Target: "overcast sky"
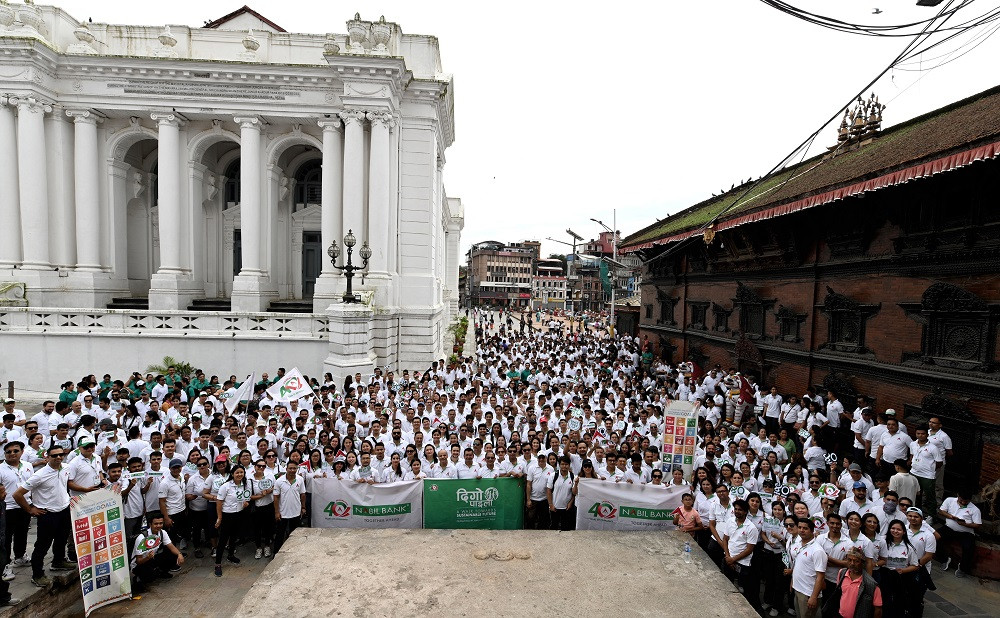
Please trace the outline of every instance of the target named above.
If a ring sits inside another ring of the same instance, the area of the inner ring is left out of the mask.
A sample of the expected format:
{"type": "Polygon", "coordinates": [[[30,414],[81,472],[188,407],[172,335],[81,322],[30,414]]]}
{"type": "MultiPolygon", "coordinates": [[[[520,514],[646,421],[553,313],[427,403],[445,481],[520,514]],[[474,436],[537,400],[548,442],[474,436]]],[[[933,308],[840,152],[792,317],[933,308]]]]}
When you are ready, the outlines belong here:
{"type": "MultiPolygon", "coordinates": [[[[566,227],[590,239],[600,231],[590,216],[611,224],[612,210],[617,208],[617,228],[628,234],[746,178],[764,174],[894,58],[909,39],[864,37],[835,32],[792,18],[755,0],[619,1],[613,3],[509,0],[502,3],[402,0],[353,2],[256,0],[247,4],[291,32],[346,32],[345,21],[359,10],[363,18],[396,21],[406,33],[432,34],[440,39],[444,70],[455,75],[456,141],[446,154],[445,178],[448,195],[462,197],[466,212],[462,251],[482,240],[567,239],[566,227]]],[[[1000,54],[999,36],[990,38],[969,53],[933,71],[892,71],[874,89],[887,107],[884,125],[895,124],[1000,83],[995,61],[1000,54]]],[[[172,0],[168,2],[65,0],[54,2],[81,20],[147,25],[182,24],[197,26],[241,7],[244,1],[172,0]]],[[[789,0],[800,7],[856,23],[888,25],[927,19],[941,9],[915,6],[915,0],[789,0]]],[[[967,35],[926,54],[925,67],[948,58],[938,58],[970,40],[967,35]]],[[[998,5],[997,0],[979,0],[958,14],[970,18],[998,5]]],[[[813,152],[836,143],[835,124],[818,138],[813,152]]],[[[544,241],[543,255],[568,248],[544,241]]]]}

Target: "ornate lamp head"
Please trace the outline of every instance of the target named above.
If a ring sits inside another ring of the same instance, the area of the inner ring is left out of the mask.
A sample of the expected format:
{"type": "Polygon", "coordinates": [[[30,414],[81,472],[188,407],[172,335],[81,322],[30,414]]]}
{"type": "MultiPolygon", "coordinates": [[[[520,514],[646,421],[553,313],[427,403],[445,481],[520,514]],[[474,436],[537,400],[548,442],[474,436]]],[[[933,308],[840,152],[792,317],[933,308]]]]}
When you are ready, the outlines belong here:
{"type": "Polygon", "coordinates": [[[334,262],[339,255],[340,253],[340,248],[335,240],[334,240],[328,249],[327,254],[334,262]]]}
{"type": "Polygon", "coordinates": [[[359,253],[360,257],[365,261],[369,260],[372,254],[372,250],[369,246],[367,241],[365,241],[362,246],[359,253]]]}
{"type": "Polygon", "coordinates": [[[356,238],[353,234],[353,230],[349,230],[347,234],[344,238],[344,245],[349,248],[355,247],[356,243],[356,238]]]}

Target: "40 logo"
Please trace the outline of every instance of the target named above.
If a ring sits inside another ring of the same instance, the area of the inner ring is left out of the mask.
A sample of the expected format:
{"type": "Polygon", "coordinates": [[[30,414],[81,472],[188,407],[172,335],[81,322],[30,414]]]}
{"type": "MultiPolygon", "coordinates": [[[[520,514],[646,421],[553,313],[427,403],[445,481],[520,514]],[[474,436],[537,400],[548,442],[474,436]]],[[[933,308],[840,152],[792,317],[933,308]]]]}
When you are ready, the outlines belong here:
{"type": "Polygon", "coordinates": [[[592,507],[587,512],[598,518],[607,520],[614,519],[617,515],[618,510],[614,505],[607,501],[600,502],[595,502],[592,507]]]}
{"type": "Polygon", "coordinates": [[[329,503],[323,511],[332,517],[343,518],[349,517],[351,513],[351,508],[349,504],[342,500],[338,500],[329,503]]]}

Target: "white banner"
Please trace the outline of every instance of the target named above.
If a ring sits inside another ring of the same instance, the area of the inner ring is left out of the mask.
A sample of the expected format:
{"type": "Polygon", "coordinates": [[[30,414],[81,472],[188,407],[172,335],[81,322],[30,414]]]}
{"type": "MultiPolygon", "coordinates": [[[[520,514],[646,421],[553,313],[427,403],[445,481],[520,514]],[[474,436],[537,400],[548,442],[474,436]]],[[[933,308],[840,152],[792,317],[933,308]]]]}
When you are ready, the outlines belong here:
{"type": "Polygon", "coordinates": [[[235,410],[241,401],[248,401],[253,398],[255,382],[255,373],[251,373],[247,379],[242,384],[230,397],[223,393],[223,402],[226,409],[231,413],[235,410]]]}
{"type": "Polygon", "coordinates": [[[376,485],[326,478],[315,478],[313,482],[311,526],[322,528],[411,528],[418,529],[422,527],[423,481],[405,481],[376,485]]]}
{"type": "Polygon", "coordinates": [[[288,401],[301,398],[314,393],[301,373],[297,368],[293,368],[285,374],[285,376],[270,387],[266,392],[273,401],[288,401]]]}
{"type": "Polygon", "coordinates": [[[73,536],[78,562],[85,614],[89,616],[93,610],[118,601],[131,598],[130,567],[126,544],[121,494],[108,489],[101,489],[72,498],[70,507],[73,536]]]}
{"type": "Polygon", "coordinates": [[[593,479],[581,479],[576,500],[577,508],[577,530],[626,530],[653,531],[674,529],[674,511],[681,506],[681,496],[691,490],[688,486],[665,485],[655,486],[650,484],[640,485],[621,482],[617,483],[593,479]]]}
{"type": "Polygon", "coordinates": [[[664,480],[670,479],[672,471],[678,469],[682,470],[685,479],[689,479],[692,473],[697,441],[697,430],[698,418],[690,401],[669,400],[663,413],[664,425],[662,429],[663,443],[661,458],[662,464],[661,468],[664,474],[664,480]]]}

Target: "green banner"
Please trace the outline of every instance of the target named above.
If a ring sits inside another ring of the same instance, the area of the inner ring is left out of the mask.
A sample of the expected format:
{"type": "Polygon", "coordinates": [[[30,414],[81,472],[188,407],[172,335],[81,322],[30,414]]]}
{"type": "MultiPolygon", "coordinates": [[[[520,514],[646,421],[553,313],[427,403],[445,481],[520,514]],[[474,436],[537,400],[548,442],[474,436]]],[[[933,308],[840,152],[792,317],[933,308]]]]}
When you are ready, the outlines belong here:
{"type": "Polygon", "coordinates": [[[461,480],[445,479],[428,479],[424,482],[423,528],[438,529],[522,529],[525,498],[525,480],[521,478],[498,478],[461,480]]]}

